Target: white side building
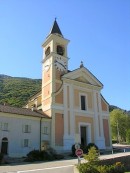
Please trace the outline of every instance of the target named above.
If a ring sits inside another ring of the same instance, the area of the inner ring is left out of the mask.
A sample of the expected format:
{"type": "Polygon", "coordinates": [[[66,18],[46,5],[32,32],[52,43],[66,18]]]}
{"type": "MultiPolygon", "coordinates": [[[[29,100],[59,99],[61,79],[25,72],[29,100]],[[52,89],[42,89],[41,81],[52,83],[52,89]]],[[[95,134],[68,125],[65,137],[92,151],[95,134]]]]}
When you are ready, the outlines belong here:
{"type": "Polygon", "coordinates": [[[26,156],[26,155],[29,151],[42,149],[48,145],[49,145],[50,141],[50,130],[51,132],[50,123],[51,119],[42,112],[40,111],[32,110],[24,108],[15,108],[10,106],[6,106],[0,105],[0,145],[1,153],[7,154],[12,157],[17,157],[26,156]]]}

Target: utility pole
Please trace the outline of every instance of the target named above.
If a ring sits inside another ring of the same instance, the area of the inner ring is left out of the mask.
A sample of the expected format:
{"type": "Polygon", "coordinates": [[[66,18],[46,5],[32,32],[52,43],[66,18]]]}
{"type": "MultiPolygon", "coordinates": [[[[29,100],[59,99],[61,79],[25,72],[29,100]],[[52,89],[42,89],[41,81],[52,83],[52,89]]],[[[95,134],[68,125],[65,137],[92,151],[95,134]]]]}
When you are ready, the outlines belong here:
{"type": "Polygon", "coordinates": [[[120,138],[119,129],[118,120],[117,123],[117,140],[119,144],[120,142],[120,138]]]}

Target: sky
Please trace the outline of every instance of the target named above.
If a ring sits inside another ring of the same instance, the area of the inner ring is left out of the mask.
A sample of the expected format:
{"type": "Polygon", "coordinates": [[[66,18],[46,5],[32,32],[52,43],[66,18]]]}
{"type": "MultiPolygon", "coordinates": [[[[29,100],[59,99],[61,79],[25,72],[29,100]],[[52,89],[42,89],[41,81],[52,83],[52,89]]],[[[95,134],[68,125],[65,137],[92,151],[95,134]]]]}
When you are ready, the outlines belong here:
{"type": "Polygon", "coordinates": [[[110,105],[114,105],[126,110],[130,110],[130,0],[0,0],[0,74],[3,74],[15,77],[24,77],[36,79],[41,79],[42,73],[42,59],[43,52],[42,45],[49,33],[55,19],[56,18],[61,31],[65,38],[71,40],[68,46],[69,70],[73,70],[79,67],[82,60],[85,67],[94,74],[101,83],[103,83],[104,87],[101,92],[105,99],[110,105]]]}

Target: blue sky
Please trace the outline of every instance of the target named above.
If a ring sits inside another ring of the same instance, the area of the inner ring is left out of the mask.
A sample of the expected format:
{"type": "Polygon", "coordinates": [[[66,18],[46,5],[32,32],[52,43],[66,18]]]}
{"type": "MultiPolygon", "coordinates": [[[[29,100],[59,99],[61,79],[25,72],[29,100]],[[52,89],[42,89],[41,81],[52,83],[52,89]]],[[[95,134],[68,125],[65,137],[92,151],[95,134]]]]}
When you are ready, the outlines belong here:
{"type": "Polygon", "coordinates": [[[42,66],[41,62],[42,60],[42,48],[41,46],[49,32],[56,16],[60,28],[65,38],[70,40],[68,47],[69,65],[69,69],[73,70],[79,67],[81,61],[84,61],[84,66],[90,70],[104,85],[102,92],[103,95],[109,104],[115,105],[127,110],[130,110],[130,0],[65,0],[0,0],[0,74],[4,74],[16,77],[41,78],[42,66]]]}

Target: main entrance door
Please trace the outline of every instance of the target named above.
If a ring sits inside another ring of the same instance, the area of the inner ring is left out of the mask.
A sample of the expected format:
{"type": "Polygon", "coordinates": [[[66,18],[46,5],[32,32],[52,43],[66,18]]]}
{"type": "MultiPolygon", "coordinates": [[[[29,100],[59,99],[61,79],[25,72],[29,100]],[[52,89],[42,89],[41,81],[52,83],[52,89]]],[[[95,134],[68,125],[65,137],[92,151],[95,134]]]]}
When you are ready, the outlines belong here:
{"type": "Polygon", "coordinates": [[[81,145],[86,146],[87,144],[87,127],[86,126],[82,126],[80,127],[81,139],[81,145]]]}
{"type": "Polygon", "coordinates": [[[2,140],[1,149],[1,153],[3,154],[7,154],[8,150],[8,140],[5,136],[2,140]]]}

